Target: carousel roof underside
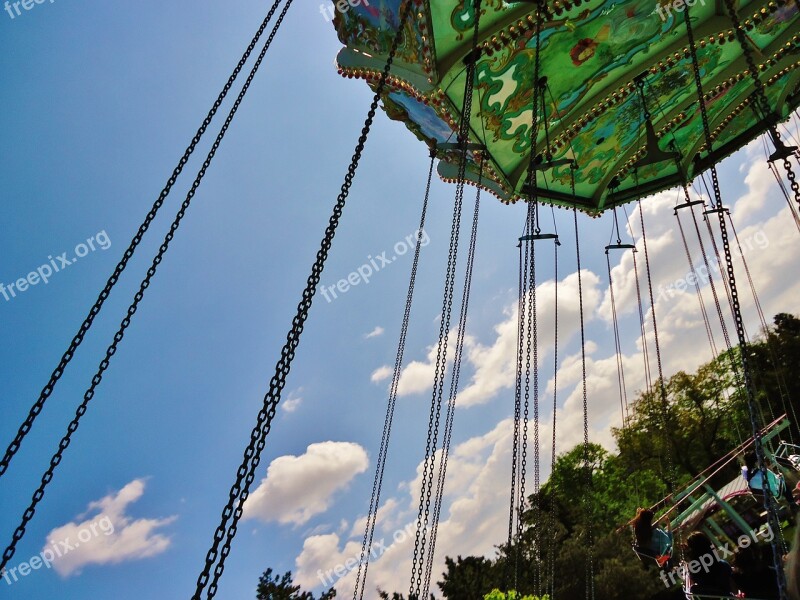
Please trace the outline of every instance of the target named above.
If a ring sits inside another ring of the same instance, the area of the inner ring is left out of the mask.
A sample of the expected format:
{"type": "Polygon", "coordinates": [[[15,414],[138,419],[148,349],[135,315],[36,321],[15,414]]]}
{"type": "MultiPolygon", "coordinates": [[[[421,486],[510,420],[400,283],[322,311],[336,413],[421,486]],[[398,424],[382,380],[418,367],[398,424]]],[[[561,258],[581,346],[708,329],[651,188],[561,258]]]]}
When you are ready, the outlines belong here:
{"type": "MultiPolygon", "coordinates": [[[[690,9],[714,150],[707,154],[683,13],[677,10],[684,0],[549,0],[541,28],[541,74],[548,79],[545,108],[548,131],[539,125],[535,154],[550,152],[554,160],[575,159],[575,198],[571,194],[570,165],[562,164],[540,172],[536,194],[540,201],[578,208],[592,214],[680,184],[684,172],[690,179],[766,131],[770,119],[785,120],[800,103],[800,22],[796,0],[754,0],[738,4],[739,15],[759,68],[773,114],[767,119],[758,118],[751,106],[754,85],[722,0],[696,0],[690,9]],[[637,168],[639,186],[635,185],[632,164],[646,155],[644,113],[635,80],[644,79],[644,95],[662,151],[677,146],[682,160],[669,160],[637,168]],[[621,184],[612,194],[608,185],[616,177],[621,184]]],[[[482,0],[480,23],[480,56],[477,63],[469,142],[485,145],[483,176],[479,176],[479,151],[470,152],[467,177],[508,203],[526,197],[530,157],[535,45],[535,3],[482,0]]],[[[411,0],[414,6],[382,100],[387,116],[400,121],[430,147],[455,141],[465,87],[465,58],[471,51],[474,16],[471,1],[439,0],[411,0]]],[[[377,83],[398,25],[401,0],[356,0],[357,6],[344,5],[333,21],[344,47],[337,56],[338,70],[345,76],[365,79],[373,87],[377,83]]],[[[458,161],[456,151],[437,149],[440,177],[455,181],[458,161]]]]}

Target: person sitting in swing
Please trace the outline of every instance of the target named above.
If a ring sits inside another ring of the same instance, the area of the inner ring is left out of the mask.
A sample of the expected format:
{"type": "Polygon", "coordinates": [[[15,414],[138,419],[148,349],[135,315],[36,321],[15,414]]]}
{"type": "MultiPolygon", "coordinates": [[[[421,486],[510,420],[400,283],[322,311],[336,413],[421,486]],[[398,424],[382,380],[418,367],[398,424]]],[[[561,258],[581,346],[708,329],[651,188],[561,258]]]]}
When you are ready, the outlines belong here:
{"type": "Polygon", "coordinates": [[[684,571],[686,577],[684,589],[688,598],[705,599],[706,595],[710,599],[734,597],[737,592],[733,577],[733,569],[727,561],[716,558],[712,541],[705,533],[696,530],[687,537],[685,544],[684,553],[686,564],[684,571]]]}
{"type": "Polygon", "coordinates": [[[665,568],[672,555],[673,538],[672,533],[653,524],[654,512],[648,509],[639,508],[633,522],[633,526],[636,543],[634,550],[639,554],[653,558],[661,568],[665,568]]]}
{"type": "MultiPolygon", "coordinates": [[[[746,454],[744,458],[745,464],[742,468],[742,475],[751,491],[759,494],[763,494],[765,485],[762,471],[758,467],[757,457],[755,453],[751,451],[746,454]]],[[[798,507],[782,476],[775,473],[768,468],[766,469],[767,479],[767,485],[770,492],[776,499],[782,498],[787,501],[793,515],[797,513],[798,507]]]]}

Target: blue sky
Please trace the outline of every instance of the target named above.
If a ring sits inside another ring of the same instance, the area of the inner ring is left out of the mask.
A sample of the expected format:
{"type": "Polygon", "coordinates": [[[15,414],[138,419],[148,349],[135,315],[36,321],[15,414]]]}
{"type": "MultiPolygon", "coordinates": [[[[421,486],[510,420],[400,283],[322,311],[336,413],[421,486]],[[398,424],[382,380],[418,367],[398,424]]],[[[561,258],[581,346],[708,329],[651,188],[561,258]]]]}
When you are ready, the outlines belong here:
{"type": "MultiPolygon", "coordinates": [[[[71,597],[175,598],[191,592],[372,97],[366,84],[337,76],[333,61],[340,46],[332,27],[313,2],[294,5],[198,194],[10,566],[95,526],[91,539],[48,569],[39,569],[0,589],[13,598],[71,597]]],[[[1,440],[8,443],[269,7],[263,2],[224,4],[205,0],[116,4],[85,0],[54,0],[15,17],[0,12],[0,76],[2,95],[0,159],[0,283],[9,284],[94,238],[96,248],[48,280],[0,302],[1,440]]],[[[381,367],[392,364],[411,262],[407,254],[330,303],[318,294],[288,384],[258,475],[258,487],[227,564],[218,598],[251,598],[263,569],[291,570],[309,587],[318,584],[315,573],[347,560],[368,502],[388,383],[381,367]]],[[[484,195],[461,397],[440,544],[443,554],[489,553],[502,540],[509,431],[517,254],[515,246],[525,212],[484,195]]],[[[322,282],[328,287],[404,239],[417,227],[428,162],[426,149],[400,125],[378,114],[322,282]]],[[[421,267],[384,493],[387,504],[379,532],[388,539],[411,520],[429,402],[430,348],[435,341],[454,188],[435,179],[421,267]]],[[[0,486],[1,534],[7,542],[208,147],[208,140],[200,147],[0,486]]],[[[756,146],[724,162],[720,175],[742,238],[752,240],[749,260],[767,313],[800,310],[790,257],[797,255],[798,237],[756,146]]],[[[619,420],[603,248],[609,237],[610,219],[582,217],[593,438],[610,445],[609,428],[619,420]]],[[[565,407],[559,445],[565,449],[580,439],[576,373],[575,264],[571,214],[559,210],[563,296],[559,405],[565,407]]],[[[665,294],[657,304],[668,373],[706,360],[693,293],[665,294]]],[[[668,285],[688,272],[671,215],[672,191],[645,202],[656,285],[668,285]]],[[[632,389],[641,383],[627,254],[614,271],[623,310],[624,348],[632,389]]],[[[375,565],[370,585],[407,589],[408,546],[396,542],[375,565]]],[[[542,267],[542,323],[547,322],[553,273],[542,267]]],[[[543,326],[543,370],[551,372],[550,328],[543,326]]],[[[748,325],[758,330],[751,301],[744,300],[748,325]]]]}

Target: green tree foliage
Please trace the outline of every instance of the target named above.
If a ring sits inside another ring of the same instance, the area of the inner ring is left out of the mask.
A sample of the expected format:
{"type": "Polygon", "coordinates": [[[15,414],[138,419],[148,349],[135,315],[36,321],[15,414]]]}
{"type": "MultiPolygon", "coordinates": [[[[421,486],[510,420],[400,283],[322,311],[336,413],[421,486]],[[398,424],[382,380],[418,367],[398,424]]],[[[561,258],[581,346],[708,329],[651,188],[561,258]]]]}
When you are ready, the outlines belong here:
{"type": "MultiPolygon", "coordinates": [[[[294,585],[291,572],[286,572],[281,577],[273,576],[272,568],[268,568],[260,577],[258,582],[256,600],[314,600],[314,596],[309,592],[302,592],[299,585],[294,585]]],[[[332,600],[336,595],[336,590],[332,588],[320,595],[319,600],[332,600]]]]}
{"type": "MultiPolygon", "coordinates": [[[[521,538],[500,546],[494,560],[474,557],[448,559],[439,587],[447,600],[498,599],[509,597],[496,590],[507,589],[506,575],[518,564],[515,586],[521,595],[549,592],[549,572],[555,572],[554,596],[562,600],[581,600],[586,597],[588,542],[591,536],[595,597],[607,600],[659,600],[677,597],[675,590],[666,589],[653,567],[639,561],[631,550],[631,530],[623,526],[635,513],[637,506],[650,506],[670,492],[670,479],[677,486],[691,479],[750,436],[750,422],[745,396],[741,388],[740,349],[736,347],[699,368],[696,373],[677,372],[664,383],[666,399],[662,398],[659,388],[637,394],[623,428],[612,430],[619,450],[614,454],[592,443],[586,460],[584,448],[580,445],[558,456],[551,475],[538,494],[530,496],[528,507],[523,516],[524,528],[521,538]]],[[[779,314],[764,338],[748,346],[760,416],[765,423],[786,412],[792,424],[794,438],[799,438],[792,399],[800,398],[800,372],[797,358],[800,354],[800,320],[789,314],[779,314]]],[[[724,485],[739,473],[735,461],[717,475],[710,485],[724,485]]]]}
{"type": "Polygon", "coordinates": [[[469,556],[464,559],[459,555],[456,561],[446,556],[446,571],[442,576],[442,580],[438,585],[445,598],[459,598],[463,600],[483,600],[486,592],[496,586],[496,582],[502,577],[500,570],[503,566],[485,558],[469,556]]]}
{"type": "MultiPolygon", "coordinates": [[[[470,557],[446,558],[446,569],[438,586],[445,600],[543,600],[550,591],[560,600],[582,600],[586,597],[588,553],[591,546],[595,596],[604,600],[665,600],[682,596],[679,591],[666,589],[653,567],[639,561],[631,550],[631,531],[625,526],[639,506],[650,506],[670,492],[671,479],[677,486],[700,473],[750,435],[750,420],[737,366],[741,360],[738,346],[700,367],[695,374],[679,372],[664,382],[665,399],[658,388],[637,394],[623,428],[612,430],[619,450],[615,454],[591,443],[587,454],[582,445],[557,456],[552,473],[537,495],[531,495],[524,514],[522,536],[499,546],[496,558],[470,557]],[[552,590],[550,574],[554,574],[552,590]]],[[[748,346],[761,420],[767,422],[784,413],[789,414],[795,439],[800,439],[792,402],[800,398],[800,319],[780,313],[762,339],[748,346]]],[[[290,572],[276,579],[268,568],[259,582],[258,600],[314,600],[312,595],[293,585],[290,572]]],[[[737,475],[738,465],[733,462],[710,483],[721,486],[737,475]]],[[[404,600],[403,595],[379,590],[381,600],[404,600]]],[[[330,589],[319,600],[334,598],[336,590],[330,589]]]]}
{"type": "Polygon", "coordinates": [[[549,600],[549,595],[539,596],[535,596],[531,595],[521,596],[515,591],[511,589],[507,594],[497,589],[493,589],[490,593],[484,596],[483,600],[549,600]]]}

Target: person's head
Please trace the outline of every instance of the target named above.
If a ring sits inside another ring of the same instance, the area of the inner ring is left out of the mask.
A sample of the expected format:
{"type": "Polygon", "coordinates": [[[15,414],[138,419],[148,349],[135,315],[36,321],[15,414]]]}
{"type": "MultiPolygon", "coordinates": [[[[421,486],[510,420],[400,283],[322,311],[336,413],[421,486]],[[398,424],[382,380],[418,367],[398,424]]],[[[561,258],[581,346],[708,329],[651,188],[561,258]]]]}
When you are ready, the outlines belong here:
{"type": "Polygon", "coordinates": [[[713,554],[713,545],[709,537],[704,533],[699,531],[695,531],[688,536],[685,543],[685,552],[687,560],[691,561],[700,559],[700,557],[713,554]]]}
{"type": "Polygon", "coordinates": [[[757,469],[758,465],[756,453],[753,451],[748,451],[744,456],[744,461],[747,468],[751,477],[757,469]]]}
{"type": "Polygon", "coordinates": [[[640,546],[645,546],[649,544],[652,536],[653,525],[652,525],[654,514],[651,510],[644,508],[639,508],[633,522],[634,532],[637,544],[640,546]]]}

